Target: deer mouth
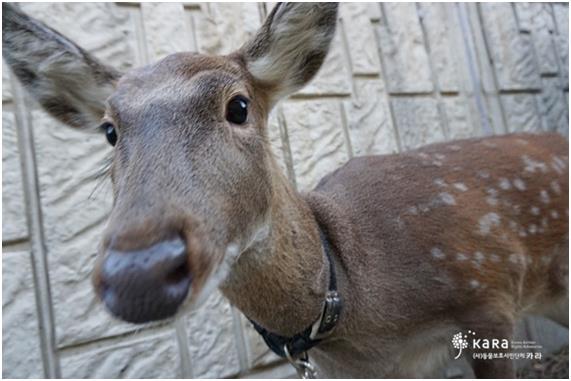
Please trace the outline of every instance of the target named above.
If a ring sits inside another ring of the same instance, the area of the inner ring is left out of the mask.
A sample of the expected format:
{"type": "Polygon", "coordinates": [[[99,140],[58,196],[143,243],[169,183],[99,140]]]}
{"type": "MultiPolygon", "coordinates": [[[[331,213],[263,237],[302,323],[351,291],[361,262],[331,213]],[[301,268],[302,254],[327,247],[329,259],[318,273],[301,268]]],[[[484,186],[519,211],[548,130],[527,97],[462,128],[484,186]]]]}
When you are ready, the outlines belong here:
{"type": "Polygon", "coordinates": [[[140,324],[167,319],[175,316],[181,306],[186,298],[191,283],[191,279],[184,279],[176,284],[174,284],[165,289],[151,289],[143,287],[132,288],[126,289],[122,292],[115,292],[104,286],[100,292],[101,298],[106,308],[113,316],[127,322],[135,324],[140,324]]]}

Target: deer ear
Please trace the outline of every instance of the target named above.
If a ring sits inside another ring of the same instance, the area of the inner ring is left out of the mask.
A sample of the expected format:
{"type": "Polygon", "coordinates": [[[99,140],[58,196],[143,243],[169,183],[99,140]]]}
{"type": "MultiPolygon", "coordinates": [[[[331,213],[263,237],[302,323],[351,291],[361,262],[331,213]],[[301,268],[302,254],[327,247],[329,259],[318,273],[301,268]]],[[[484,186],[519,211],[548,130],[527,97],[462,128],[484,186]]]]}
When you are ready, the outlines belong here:
{"type": "Polygon", "coordinates": [[[42,23],[28,16],[10,4],[2,3],[2,49],[4,58],[15,75],[31,95],[42,105],[45,110],[58,119],[73,127],[88,127],[98,124],[105,111],[105,101],[114,89],[114,84],[120,76],[118,72],[104,65],[73,42],[42,23]]]}
{"type": "Polygon", "coordinates": [[[271,12],[263,25],[251,41],[245,44],[241,51],[249,71],[254,78],[269,88],[272,105],[280,99],[298,90],[310,81],[315,75],[321,66],[326,56],[336,28],[337,11],[338,3],[279,3],[271,12]]]}

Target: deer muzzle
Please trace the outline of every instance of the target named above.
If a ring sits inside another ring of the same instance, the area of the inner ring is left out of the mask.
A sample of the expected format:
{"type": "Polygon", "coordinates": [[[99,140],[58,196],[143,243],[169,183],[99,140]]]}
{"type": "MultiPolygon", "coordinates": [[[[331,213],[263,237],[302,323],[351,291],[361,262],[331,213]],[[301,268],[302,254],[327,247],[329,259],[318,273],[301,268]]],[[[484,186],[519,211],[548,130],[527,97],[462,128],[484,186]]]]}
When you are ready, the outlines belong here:
{"type": "Polygon", "coordinates": [[[129,251],[121,251],[108,248],[98,268],[98,275],[95,286],[99,296],[109,311],[118,318],[133,323],[143,323],[167,318],[173,316],[184,301],[189,291],[192,279],[189,267],[186,243],[182,238],[177,237],[156,243],[147,248],[129,251]]]}

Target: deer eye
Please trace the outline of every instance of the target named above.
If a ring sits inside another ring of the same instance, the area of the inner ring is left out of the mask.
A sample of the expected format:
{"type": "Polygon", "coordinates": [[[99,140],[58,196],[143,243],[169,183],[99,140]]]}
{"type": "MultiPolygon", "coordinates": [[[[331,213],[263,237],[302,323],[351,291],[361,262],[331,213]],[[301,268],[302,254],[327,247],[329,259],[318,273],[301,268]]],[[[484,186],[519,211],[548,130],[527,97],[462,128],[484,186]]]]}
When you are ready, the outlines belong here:
{"type": "Polygon", "coordinates": [[[228,103],[226,111],[226,119],[231,123],[240,125],[245,123],[247,119],[247,111],[249,100],[243,96],[239,95],[232,98],[228,103]]]}
{"type": "Polygon", "coordinates": [[[117,136],[116,132],[115,127],[114,125],[108,122],[104,122],[100,127],[102,129],[106,136],[107,140],[111,146],[115,146],[115,145],[117,141],[117,136]]]}

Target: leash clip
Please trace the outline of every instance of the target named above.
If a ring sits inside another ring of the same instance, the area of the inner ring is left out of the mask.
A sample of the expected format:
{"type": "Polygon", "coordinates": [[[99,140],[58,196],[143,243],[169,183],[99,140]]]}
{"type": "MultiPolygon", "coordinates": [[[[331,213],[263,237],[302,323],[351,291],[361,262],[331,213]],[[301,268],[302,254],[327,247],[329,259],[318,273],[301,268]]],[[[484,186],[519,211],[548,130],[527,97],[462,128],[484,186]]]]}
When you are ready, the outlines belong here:
{"type": "Polygon", "coordinates": [[[298,375],[301,379],[317,379],[317,372],[313,364],[309,360],[308,356],[307,351],[302,352],[299,357],[295,359],[291,357],[287,344],[285,344],[283,349],[287,359],[290,364],[295,368],[298,375]]]}

